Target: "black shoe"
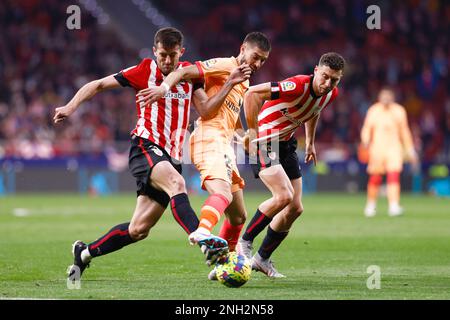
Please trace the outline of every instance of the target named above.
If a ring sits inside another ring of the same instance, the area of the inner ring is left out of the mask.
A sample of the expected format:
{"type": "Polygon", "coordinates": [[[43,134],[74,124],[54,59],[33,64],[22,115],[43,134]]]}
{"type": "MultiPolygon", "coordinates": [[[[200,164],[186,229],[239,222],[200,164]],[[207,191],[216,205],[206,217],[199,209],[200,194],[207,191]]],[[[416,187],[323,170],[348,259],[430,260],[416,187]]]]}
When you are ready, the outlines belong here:
{"type": "Polygon", "coordinates": [[[68,278],[73,281],[78,280],[80,280],[82,274],[86,268],[87,267],[89,267],[89,263],[83,263],[82,259],[81,258],[81,252],[88,247],[87,246],[84,242],[78,240],[73,243],[72,248],[72,253],[74,258],[74,262],[73,265],[69,266],[68,271],[68,278]]]}

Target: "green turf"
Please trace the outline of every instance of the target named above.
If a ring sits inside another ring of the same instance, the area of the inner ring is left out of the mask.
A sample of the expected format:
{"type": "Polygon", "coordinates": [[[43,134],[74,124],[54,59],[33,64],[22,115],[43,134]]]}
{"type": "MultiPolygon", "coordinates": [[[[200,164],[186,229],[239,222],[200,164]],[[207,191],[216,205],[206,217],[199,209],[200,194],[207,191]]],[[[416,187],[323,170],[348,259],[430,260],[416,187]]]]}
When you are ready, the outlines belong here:
{"type": "MultiPolygon", "coordinates": [[[[66,285],[65,270],[72,261],[70,250],[72,242],[77,239],[91,241],[103,234],[112,226],[129,220],[136,198],[131,194],[100,198],[73,195],[28,195],[0,198],[0,298],[113,299],[450,299],[450,200],[424,196],[404,195],[402,201],[407,213],[403,217],[389,218],[386,213],[386,200],[380,200],[378,216],[369,220],[362,215],[364,195],[326,194],[306,195],[304,199],[305,213],[296,223],[285,242],[273,256],[277,267],[288,278],[274,281],[259,273],[253,273],[252,278],[246,285],[238,289],[227,288],[216,282],[207,281],[206,276],[210,269],[205,265],[199,249],[188,245],[186,236],[168,210],[146,240],[93,261],[83,277],[81,290],[69,290],[66,285]],[[381,270],[381,289],[369,290],[366,285],[369,265],[378,265],[381,270]]],[[[268,195],[247,193],[246,204],[251,216],[256,206],[268,195]]],[[[192,197],[193,207],[198,210],[205,197],[192,197]]],[[[257,239],[256,245],[262,240],[261,234],[257,239]]]]}

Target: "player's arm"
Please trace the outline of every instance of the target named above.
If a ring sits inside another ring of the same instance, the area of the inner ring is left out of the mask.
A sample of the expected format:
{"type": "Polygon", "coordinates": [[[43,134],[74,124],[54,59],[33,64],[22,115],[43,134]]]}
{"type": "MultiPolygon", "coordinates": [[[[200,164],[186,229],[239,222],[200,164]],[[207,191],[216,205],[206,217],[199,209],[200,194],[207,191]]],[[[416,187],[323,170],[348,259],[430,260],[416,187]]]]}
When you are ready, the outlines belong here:
{"type": "Polygon", "coordinates": [[[314,142],[315,144],[315,137],[318,120],[320,116],[318,113],[317,115],[312,118],[306,122],[305,123],[305,133],[306,137],[305,142],[305,158],[304,162],[306,163],[312,160],[313,160],[314,165],[316,165],[317,159],[315,147],[314,142]]]}
{"type": "Polygon", "coordinates": [[[203,89],[198,89],[194,91],[193,100],[194,105],[201,118],[205,120],[211,119],[215,116],[227,97],[230,92],[235,85],[247,80],[251,74],[251,69],[246,63],[235,68],[219,91],[215,95],[208,97],[203,89]]]}
{"type": "Polygon", "coordinates": [[[170,73],[165,79],[163,83],[159,86],[153,86],[142,90],[138,92],[137,96],[139,100],[137,101],[147,104],[151,104],[163,97],[172,87],[182,80],[189,80],[199,78],[202,76],[199,70],[196,65],[191,65],[177,70],[170,73]]]}
{"type": "Polygon", "coordinates": [[[415,151],[411,132],[409,128],[406,113],[403,109],[402,111],[399,124],[400,126],[400,135],[403,146],[406,151],[407,156],[413,165],[413,166],[417,166],[418,162],[418,159],[416,151],[415,151]]]}
{"type": "Polygon", "coordinates": [[[371,109],[369,108],[364,121],[363,126],[361,130],[361,144],[363,148],[368,148],[371,141],[372,137],[371,138],[373,128],[372,121],[373,116],[372,113],[371,109]]]}
{"type": "Polygon", "coordinates": [[[72,99],[65,106],[59,107],[55,109],[55,114],[53,119],[54,123],[58,123],[64,120],[77,110],[80,105],[84,102],[90,99],[98,93],[105,90],[110,89],[121,87],[120,83],[115,79],[114,75],[111,75],[104,78],[92,81],[88,83],[81,87],[72,99]]]}

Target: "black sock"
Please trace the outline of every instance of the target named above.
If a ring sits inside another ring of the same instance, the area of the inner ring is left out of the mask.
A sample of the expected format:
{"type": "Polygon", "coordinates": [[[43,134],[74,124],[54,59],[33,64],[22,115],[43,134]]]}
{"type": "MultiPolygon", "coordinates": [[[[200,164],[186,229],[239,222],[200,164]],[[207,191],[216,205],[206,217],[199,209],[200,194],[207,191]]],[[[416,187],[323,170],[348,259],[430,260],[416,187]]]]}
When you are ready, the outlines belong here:
{"type": "Polygon", "coordinates": [[[110,231],[100,238],[88,245],[89,252],[92,257],[96,257],[110,253],[120,249],[125,246],[135,242],[130,236],[128,228],[130,223],[124,223],[113,227],[110,231]]]}
{"type": "Polygon", "coordinates": [[[259,250],[258,251],[259,255],[264,259],[268,259],[275,250],[281,243],[286,237],[288,234],[288,232],[277,232],[270,228],[270,226],[269,225],[266,236],[263,241],[259,250]]]}
{"type": "Polygon", "coordinates": [[[272,218],[270,218],[265,215],[258,209],[248,225],[242,237],[244,241],[245,240],[248,241],[253,241],[256,236],[272,221],[272,218]]]}
{"type": "Polygon", "coordinates": [[[199,224],[199,220],[195,213],[190,204],[189,199],[186,193],[182,193],[176,195],[171,198],[171,207],[173,215],[175,219],[182,228],[189,234],[193,232],[197,229],[199,224]]]}

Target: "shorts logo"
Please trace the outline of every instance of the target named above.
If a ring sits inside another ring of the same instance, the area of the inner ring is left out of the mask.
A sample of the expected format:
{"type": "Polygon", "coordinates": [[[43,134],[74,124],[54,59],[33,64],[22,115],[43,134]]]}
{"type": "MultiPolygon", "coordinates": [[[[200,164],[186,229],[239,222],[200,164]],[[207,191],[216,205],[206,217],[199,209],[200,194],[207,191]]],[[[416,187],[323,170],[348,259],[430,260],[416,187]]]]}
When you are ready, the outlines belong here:
{"type": "Polygon", "coordinates": [[[280,82],[281,88],[281,89],[283,92],[290,91],[294,90],[296,88],[296,84],[294,82],[290,81],[286,81],[284,82],[280,82]]]}
{"type": "Polygon", "coordinates": [[[206,68],[209,68],[217,62],[217,59],[211,59],[206,61],[205,60],[204,64],[206,68]]]}
{"type": "Polygon", "coordinates": [[[153,153],[156,154],[156,155],[161,157],[163,154],[161,150],[156,147],[152,147],[150,148],[153,153]]]}

